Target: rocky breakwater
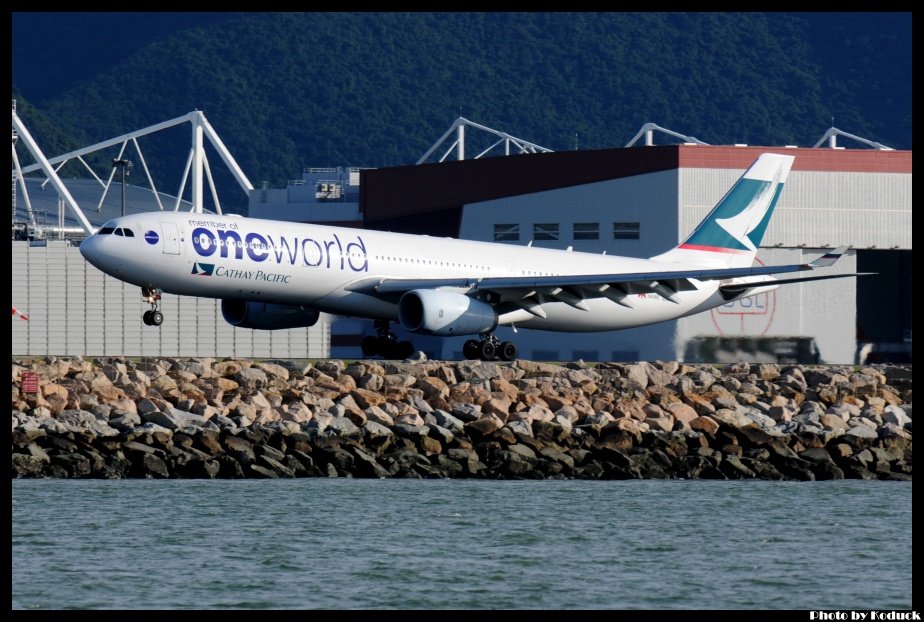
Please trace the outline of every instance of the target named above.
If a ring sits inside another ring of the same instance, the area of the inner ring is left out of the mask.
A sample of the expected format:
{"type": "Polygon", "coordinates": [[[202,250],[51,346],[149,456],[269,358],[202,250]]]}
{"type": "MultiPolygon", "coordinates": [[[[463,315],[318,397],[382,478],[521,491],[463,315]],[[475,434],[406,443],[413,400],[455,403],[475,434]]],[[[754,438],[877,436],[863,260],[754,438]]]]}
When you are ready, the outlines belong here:
{"type": "Polygon", "coordinates": [[[738,363],[722,367],[665,362],[550,365],[522,360],[508,363],[414,361],[345,363],[335,360],[306,364],[278,361],[149,358],[135,361],[119,358],[48,358],[12,361],[12,477],[128,478],[429,477],[598,479],[675,478],[810,480],[849,478],[911,480],[911,367],[789,366],[738,363]],[[37,393],[23,392],[24,371],[38,375],[37,393]]]}

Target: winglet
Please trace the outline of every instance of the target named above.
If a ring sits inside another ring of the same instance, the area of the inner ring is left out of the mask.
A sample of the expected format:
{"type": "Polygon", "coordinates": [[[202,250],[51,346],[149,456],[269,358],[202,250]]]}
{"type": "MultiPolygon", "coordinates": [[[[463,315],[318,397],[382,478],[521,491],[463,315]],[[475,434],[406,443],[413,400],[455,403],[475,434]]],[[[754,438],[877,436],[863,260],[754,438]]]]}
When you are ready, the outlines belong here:
{"type": "Polygon", "coordinates": [[[812,269],[832,266],[839,260],[842,255],[846,253],[850,246],[842,246],[826,253],[808,264],[807,265],[808,269],[812,269]]]}

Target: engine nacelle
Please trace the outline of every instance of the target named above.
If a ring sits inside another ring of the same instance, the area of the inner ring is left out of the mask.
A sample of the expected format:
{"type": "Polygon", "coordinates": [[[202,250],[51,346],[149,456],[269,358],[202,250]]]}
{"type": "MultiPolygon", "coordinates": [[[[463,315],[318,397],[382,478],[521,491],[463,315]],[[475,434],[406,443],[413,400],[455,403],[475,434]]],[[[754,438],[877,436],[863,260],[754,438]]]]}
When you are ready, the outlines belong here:
{"type": "Polygon", "coordinates": [[[307,327],[313,326],[319,320],[319,311],[300,305],[274,304],[254,301],[223,299],[221,305],[222,314],[225,321],[235,327],[265,330],[274,330],[307,327]]]}
{"type": "Polygon", "coordinates": [[[496,328],[498,320],[497,314],[491,305],[458,293],[442,291],[421,289],[406,292],[399,301],[398,310],[399,321],[406,330],[417,333],[440,335],[458,335],[477,334],[492,331],[496,328]]]}

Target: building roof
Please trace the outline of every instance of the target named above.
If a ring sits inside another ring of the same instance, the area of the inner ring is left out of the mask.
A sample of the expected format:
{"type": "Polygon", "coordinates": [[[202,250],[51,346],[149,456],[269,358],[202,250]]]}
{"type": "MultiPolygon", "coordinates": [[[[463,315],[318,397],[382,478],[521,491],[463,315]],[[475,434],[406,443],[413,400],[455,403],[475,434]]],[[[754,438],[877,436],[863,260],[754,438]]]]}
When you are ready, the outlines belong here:
{"type": "Polygon", "coordinates": [[[747,146],[742,147],[726,146],[677,145],[679,159],[678,163],[680,168],[714,168],[745,169],[762,153],[770,152],[796,156],[793,167],[794,171],[885,173],[912,173],[912,150],[843,149],[819,148],[790,148],[747,146]]]}

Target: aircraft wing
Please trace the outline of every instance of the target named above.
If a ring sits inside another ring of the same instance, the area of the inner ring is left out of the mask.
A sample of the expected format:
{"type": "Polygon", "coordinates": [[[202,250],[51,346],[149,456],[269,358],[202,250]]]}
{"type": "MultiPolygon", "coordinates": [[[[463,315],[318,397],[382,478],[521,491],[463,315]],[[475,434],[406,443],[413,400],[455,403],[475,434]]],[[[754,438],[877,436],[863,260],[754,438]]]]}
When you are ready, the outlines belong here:
{"type": "MultiPolygon", "coordinates": [[[[545,302],[560,301],[580,309],[587,309],[583,302],[587,298],[606,297],[623,306],[632,307],[626,299],[628,295],[655,293],[676,303],[676,292],[696,289],[695,281],[723,280],[807,271],[832,265],[848,250],[846,246],[829,252],[810,263],[775,266],[756,266],[740,268],[668,270],[655,272],[515,277],[405,279],[366,279],[353,284],[349,289],[386,298],[397,297],[405,292],[417,289],[455,289],[493,304],[508,303],[524,308],[540,317],[545,314],[537,307],[545,302]]],[[[854,273],[779,280],[766,280],[722,285],[731,291],[784,283],[858,276],[854,273]]]]}

